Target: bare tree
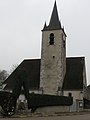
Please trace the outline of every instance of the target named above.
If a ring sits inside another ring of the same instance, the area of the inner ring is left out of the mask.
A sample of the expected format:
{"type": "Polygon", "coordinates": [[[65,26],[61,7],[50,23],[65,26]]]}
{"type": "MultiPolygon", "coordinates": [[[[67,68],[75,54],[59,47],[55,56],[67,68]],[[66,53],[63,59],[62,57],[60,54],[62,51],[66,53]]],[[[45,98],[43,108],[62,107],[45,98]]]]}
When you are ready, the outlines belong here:
{"type": "Polygon", "coordinates": [[[0,70],[0,81],[4,82],[3,81],[9,76],[9,73],[5,70],[0,70]]]}
{"type": "Polygon", "coordinates": [[[18,66],[18,64],[14,64],[16,65],[12,65],[12,68],[10,70],[10,75],[18,66]]]}
{"type": "Polygon", "coordinates": [[[0,70],[0,89],[2,89],[2,84],[6,79],[9,75],[9,73],[5,70],[0,70]]]}

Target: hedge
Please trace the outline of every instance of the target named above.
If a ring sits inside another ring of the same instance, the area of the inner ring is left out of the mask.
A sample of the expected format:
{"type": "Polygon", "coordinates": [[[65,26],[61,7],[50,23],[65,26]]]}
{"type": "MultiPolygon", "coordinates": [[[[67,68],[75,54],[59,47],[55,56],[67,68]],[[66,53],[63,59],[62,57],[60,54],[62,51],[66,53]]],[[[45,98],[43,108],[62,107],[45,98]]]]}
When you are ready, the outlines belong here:
{"type": "Polygon", "coordinates": [[[29,94],[29,98],[28,102],[29,108],[35,108],[47,106],[69,106],[73,104],[73,98],[72,97],[58,96],[50,95],[46,95],[42,94],[44,95],[36,94],[29,94]]]}

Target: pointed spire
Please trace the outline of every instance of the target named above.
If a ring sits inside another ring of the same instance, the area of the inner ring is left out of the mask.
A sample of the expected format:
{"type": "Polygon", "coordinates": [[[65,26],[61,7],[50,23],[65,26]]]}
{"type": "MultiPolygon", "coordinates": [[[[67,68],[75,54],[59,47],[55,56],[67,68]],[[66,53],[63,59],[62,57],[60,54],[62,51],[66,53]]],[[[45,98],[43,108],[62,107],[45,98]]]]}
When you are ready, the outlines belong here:
{"type": "Polygon", "coordinates": [[[52,28],[56,28],[54,29],[61,28],[61,25],[59,20],[57,8],[56,1],[55,2],[53,10],[50,21],[49,26],[52,28]]]}
{"type": "Polygon", "coordinates": [[[44,29],[45,30],[47,26],[46,24],[46,20],[45,22],[43,30],[44,29]]]}
{"type": "Polygon", "coordinates": [[[50,21],[48,26],[44,26],[45,29],[42,30],[52,30],[61,29],[61,24],[59,20],[57,7],[56,2],[55,0],[54,6],[51,17],[50,21]]]}

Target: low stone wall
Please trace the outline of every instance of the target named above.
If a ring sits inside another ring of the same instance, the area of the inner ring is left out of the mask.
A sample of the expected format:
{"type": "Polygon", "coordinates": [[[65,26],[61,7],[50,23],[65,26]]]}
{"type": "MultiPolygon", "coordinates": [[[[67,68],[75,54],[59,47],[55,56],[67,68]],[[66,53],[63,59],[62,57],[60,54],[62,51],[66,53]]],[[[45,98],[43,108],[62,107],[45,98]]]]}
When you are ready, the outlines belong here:
{"type": "Polygon", "coordinates": [[[47,107],[43,107],[36,109],[35,113],[55,113],[66,112],[70,112],[70,106],[51,106],[47,107]]]}

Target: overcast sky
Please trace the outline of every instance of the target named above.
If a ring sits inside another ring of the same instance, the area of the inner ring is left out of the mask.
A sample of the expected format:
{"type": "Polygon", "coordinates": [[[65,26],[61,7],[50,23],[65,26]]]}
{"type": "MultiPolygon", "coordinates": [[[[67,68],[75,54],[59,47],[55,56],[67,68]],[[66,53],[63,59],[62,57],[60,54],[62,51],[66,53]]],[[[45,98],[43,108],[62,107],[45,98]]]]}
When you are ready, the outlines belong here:
{"type": "MultiPolygon", "coordinates": [[[[33,58],[40,58],[41,56],[41,31],[46,20],[47,24],[49,22],[53,7],[55,0],[0,0],[0,69],[10,70],[12,66],[12,65],[19,64],[24,60],[22,59],[33,58]]],[[[87,73],[88,85],[90,82],[90,54],[89,56],[90,47],[89,42],[90,44],[90,0],[56,0],[60,19],[62,24],[65,28],[65,29],[67,36],[67,56],[85,56],[86,58],[87,73]]]]}

